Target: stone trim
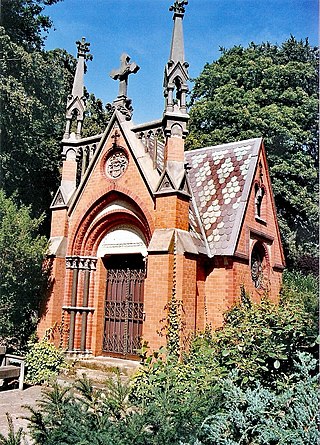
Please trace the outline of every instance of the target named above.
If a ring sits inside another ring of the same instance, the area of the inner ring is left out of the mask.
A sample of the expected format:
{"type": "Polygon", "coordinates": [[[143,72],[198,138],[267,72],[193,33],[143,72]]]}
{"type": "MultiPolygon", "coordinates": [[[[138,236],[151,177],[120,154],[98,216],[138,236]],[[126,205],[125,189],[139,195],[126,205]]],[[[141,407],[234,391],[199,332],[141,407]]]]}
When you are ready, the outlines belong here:
{"type": "Polygon", "coordinates": [[[96,270],[96,268],[97,258],[93,257],[75,256],[67,256],[66,259],[66,268],[69,269],[90,270],[96,270]]]}

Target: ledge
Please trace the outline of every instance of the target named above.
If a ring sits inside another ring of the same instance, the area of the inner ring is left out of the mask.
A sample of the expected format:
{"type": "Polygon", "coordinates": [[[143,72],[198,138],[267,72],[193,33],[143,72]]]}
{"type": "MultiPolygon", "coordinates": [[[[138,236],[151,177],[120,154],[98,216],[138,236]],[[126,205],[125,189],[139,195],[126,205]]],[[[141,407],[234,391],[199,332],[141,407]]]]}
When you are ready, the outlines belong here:
{"type": "Polygon", "coordinates": [[[255,215],[255,220],[260,223],[266,226],[267,224],[266,220],[265,220],[259,216],[257,215],[255,215]]]}
{"type": "Polygon", "coordinates": [[[95,308],[91,307],[73,306],[63,306],[62,309],[66,311],[70,311],[85,312],[94,312],[95,310],[95,308]]]}

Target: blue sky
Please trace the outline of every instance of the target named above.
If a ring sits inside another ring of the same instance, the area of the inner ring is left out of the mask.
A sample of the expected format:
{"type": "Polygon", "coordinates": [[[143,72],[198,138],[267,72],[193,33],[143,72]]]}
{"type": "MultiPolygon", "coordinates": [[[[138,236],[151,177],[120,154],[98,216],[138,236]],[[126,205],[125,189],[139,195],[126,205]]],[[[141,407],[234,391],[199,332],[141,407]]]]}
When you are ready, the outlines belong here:
{"type": "MultiPolygon", "coordinates": [[[[121,54],[126,51],[140,67],[140,71],[129,78],[128,96],[133,99],[134,123],[140,123],[161,118],[164,104],[162,92],[163,71],[169,56],[172,28],[172,13],[168,10],[174,0],[65,0],[47,8],[46,13],[52,18],[55,30],[50,31],[46,41],[46,49],[63,48],[76,56],[75,41],[84,36],[91,44],[91,52],[94,56],[93,61],[89,62],[85,82],[87,89],[105,102],[111,102],[118,94],[118,83],[109,77],[110,70],[119,67],[121,54]]],[[[298,39],[308,37],[312,45],[318,45],[318,0],[189,0],[184,20],[185,54],[190,65],[189,72],[191,78],[199,75],[206,62],[211,62],[219,58],[219,46],[228,48],[240,44],[245,46],[250,42],[260,43],[266,41],[280,44],[292,34],[298,39]]]]}

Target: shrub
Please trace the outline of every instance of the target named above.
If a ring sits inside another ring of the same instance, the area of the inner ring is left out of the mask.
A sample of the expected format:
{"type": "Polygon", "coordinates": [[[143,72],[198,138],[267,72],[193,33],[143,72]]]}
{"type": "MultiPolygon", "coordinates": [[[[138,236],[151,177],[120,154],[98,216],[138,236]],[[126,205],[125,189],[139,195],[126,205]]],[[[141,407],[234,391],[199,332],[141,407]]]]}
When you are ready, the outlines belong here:
{"type": "Polygon", "coordinates": [[[129,383],[123,382],[119,374],[102,389],[95,389],[87,379],[81,379],[72,389],[55,387],[43,397],[39,411],[33,410],[31,418],[31,433],[36,445],[97,445],[104,444],[121,445],[132,443],[139,445],[220,445],[253,444],[314,445],[320,437],[317,428],[317,408],[319,401],[317,389],[315,337],[317,333],[314,312],[316,305],[314,280],[298,275],[287,275],[279,305],[265,299],[260,303],[253,303],[243,289],[239,303],[226,313],[223,327],[213,332],[209,326],[192,340],[189,351],[183,354],[180,359],[163,348],[146,358],[144,366],[129,383]]]}
{"type": "Polygon", "coordinates": [[[287,380],[293,372],[295,361],[299,352],[308,352],[317,358],[317,329],[311,301],[314,296],[314,290],[313,281],[306,278],[298,277],[309,283],[309,288],[296,289],[291,275],[289,280],[285,281],[280,303],[276,304],[265,298],[259,303],[252,302],[242,289],[240,301],[224,315],[224,325],[212,333],[200,334],[193,339],[190,350],[185,359],[189,363],[200,362],[210,370],[213,366],[218,367],[221,374],[226,375],[235,368],[239,371],[238,377],[244,385],[252,383],[257,379],[268,385],[281,384],[287,380]]]}
{"type": "Polygon", "coordinates": [[[57,376],[62,369],[66,368],[66,364],[64,352],[61,348],[57,348],[47,340],[45,339],[34,343],[29,343],[30,348],[26,356],[26,362],[27,368],[26,379],[27,383],[34,384],[47,383],[57,376]]]}
{"type": "Polygon", "coordinates": [[[28,445],[26,439],[25,441],[24,435],[23,428],[18,428],[18,431],[15,431],[13,423],[12,416],[8,413],[6,413],[7,420],[9,428],[9,432],[6,438],[1,432],[0,435],[0,445],[28,445]]]}
{"type": "MultiPolygon", "coordinates": [[[[312,377],[317,363],[310,355],[303,353],[299,355],[299,363],[295,363],[295,374],[294,382],[289,384],[282,392],[278,393],[262,386],[261,382],[255,382],[254,387],[244,389],[236,383],[238,379],[228,377],[222,384],[222,403],[220,409],[214,411],[204,420],[198,435],[197,445],[212,445],[263,444],[300,445],[314,445],[319,442],[320,437],[317,425],[317,415],[320,399],[317,387],[317,377],[312,377]]],[[[193,441],[187,444],[194,445],[193,441]]]]}

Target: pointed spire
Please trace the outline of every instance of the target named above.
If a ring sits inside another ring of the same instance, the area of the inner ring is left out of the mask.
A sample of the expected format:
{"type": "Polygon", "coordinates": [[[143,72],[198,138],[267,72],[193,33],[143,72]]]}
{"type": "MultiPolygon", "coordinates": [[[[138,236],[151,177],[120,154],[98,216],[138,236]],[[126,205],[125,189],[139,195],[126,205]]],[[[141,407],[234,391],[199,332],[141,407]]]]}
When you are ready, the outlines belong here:
{"type": "Polygon", "coordinates": [[[174,5],[169,8],[170,11],[174,11],[174,17],[173,15],[174,25],[172,39],[170,56],[170,60],[175,61],[179,61],[184,62],[184,46],[183,31],[182,22],[185,11],[184,6],[188,4],[188,0],[184,0],[180,1],[175,1],[174,5]]]}
{"type": "Polygon", "coordinates": [[[85,110],[84,93],[84,83],[85,61],[92,60],[92,56],[89,52],[90,43],[86,42],[86,40],[83,36],[81,40],[76,42],[78,51],[77,56],[77,63],[73,86],[71,95],[68,96],[66,112],[66,127],[64,136],[64,140],[70,138],[71,127],[72,125],[72,120],[76,120],[77,123],[75,135],[78,140],[81,136],[81,131],[83,119],[83,115],[85,110]]]}
{"type": "Polygon", "coordinates": [[[186,0],[178,0],[169,8],[173,13],[173,21],[174,21],[169,60],[165,67],[164,80],[164,86],[165,108],[163,116],[162,125],[166,139],[165,143],[164,158],[164,169],[162,173],[163,182],[161,179],[157,191],[160,195],[173,192],[179,195],[183,195],[182,202],[189,197],[185,167],[184,146],[184,140],[188,132],[187,127],[189,116],[187,112],[186,97],[188,90],[188,64],[185,60],[184,51],[184,45],[183,28],[182,23],[185,11],[186,0]],[[166,179],[171,178],[171,183],[166,179]]]}
{"type": "Polygon", "coordinates": [[[164,94],[165,100],[164,123],[164,129],[167,136],[180,136],[184,138],[188,132],[186,126],[189,118],[186,105],[186,95],[188,91],[188,86],[187,81],[189,80],[188,69],[189,64],[185,61],[184,48],[183,25],[183,19],[185,11],[185,6],[189,2],[186,0],[176,0],[169,10],[173,12],[173,19],[174,23],[172,37],[169,60],[165,67],[164,80],[164,94]]]}
{"type": "Polygon", "coordinates": [[[89,52],[90,43],[86,42],[86,38],[82,37],[81,41],[77,41],[76,43],[78,51],[77,56],[77,64],[75,76],[73,85],[72,94],[73,97],[79,97],[79,98],[83,97],[84,83],[83,81],[85,68],[85,60],[92,60],[92,56],[89,52]]]}

